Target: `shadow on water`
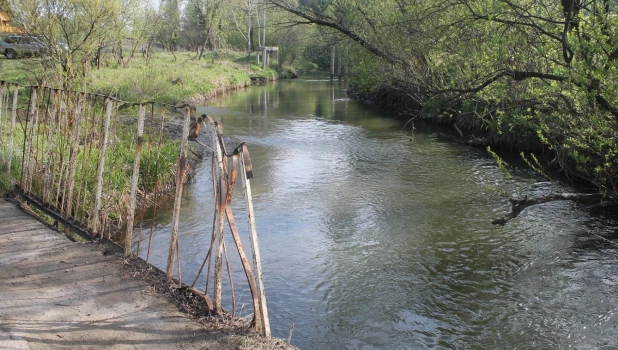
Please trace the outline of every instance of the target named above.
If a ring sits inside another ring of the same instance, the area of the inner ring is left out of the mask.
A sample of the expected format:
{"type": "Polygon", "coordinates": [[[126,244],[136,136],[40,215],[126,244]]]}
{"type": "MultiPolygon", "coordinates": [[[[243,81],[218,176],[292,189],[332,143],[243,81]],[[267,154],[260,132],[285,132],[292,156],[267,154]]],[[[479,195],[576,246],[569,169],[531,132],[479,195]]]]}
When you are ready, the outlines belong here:
{"type": "MultiPolygon", "coordinates": [[[[616,348],[618,260],[616,245],[618,222],[568,202],[554,202],[528,208],[520,216],[503,227],[490,225],[493,219],[508,210],[508,196],[525,194],[536,195],[565,189],[539,178],[522,164],[506,178],[485,150],[467,147],[453,140],[450,128],[416,124],[416,131],[404,130],[396,117],[371,106],[346,98],[345,83],[325,81],[319,78],[281,82],[252,88],[216,99],[197,111],[221,120],[231,143],[248,142],[256,175],[252,183],[273,335],[286,339],[291,322],[295,323],[293,343],[303,349],[518,348],[616,348]]],[[[209,238],[213,206],[209,164],[202,164],[187,191],[181,215],[180,240],[183,274],[195,273],[204,256],[209,238]]],[[[152,261],[163,267],[169,236],[169,215],[162,210],[157,226],[152,261]]],[[[237,257],[230,253],[239,308],[246,315],[250,300],[237,257]]],[[[244,203],[235,198],[234,211],[237,218],[244,217],[244,203]]]]}

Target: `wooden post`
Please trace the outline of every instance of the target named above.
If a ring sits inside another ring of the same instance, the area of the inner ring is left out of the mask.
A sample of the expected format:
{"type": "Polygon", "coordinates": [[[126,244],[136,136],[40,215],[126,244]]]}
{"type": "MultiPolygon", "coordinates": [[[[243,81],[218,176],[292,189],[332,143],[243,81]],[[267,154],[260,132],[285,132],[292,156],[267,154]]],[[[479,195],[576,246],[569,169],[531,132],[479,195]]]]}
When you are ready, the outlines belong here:
{"type": "MultiPolygon", "coordinates": [[[[347,77],[349,73],[349,60],[348,49],[346,46],[345,53],[344,71],[344,76],[346,76],[347,77]]],[[[347,107],[347,104],[346,105],[347,107]]]]}
{"type": "Polygon", "coordinates": [[[253,176],[248,176],[245,164],[245,154],[248,155],[247,145],[243,145],[243,150],[240,157],[241,175],[245,198],[248,216],[248,220],[250,231],[251,245],[253,256],[253,262],[256,273],[257,287],[258,292],[259,304],[261,311],[263,330],[263,335],[268,338],[271,336],[268,313],[267,309],[260,255],[254,211],[252,200],[252,195],[250,183],[250,178],[253,176]]]}
{"type": "MultiPolygon", "coordinates": [[[[6,82],[4,81],[0,81],[0,144],[3,149],[4,149],[4,134],[6,130],[3,128],[3,124],[4,124],[3,120],[5,116],[4,109],[5,111],[4,101],[5,103],[5,94],[8,94],[8,90],[6,88],[6,82]]],[[[1,159],[0,159],[1,162],[3,160],[1,159]]]]}
{"type": "Polygon", "coordinates": [[[136,155],[134,161],[132,178],[129,199],[129,208],[127,218],[127,231],[125,236],[124,249],[124,255],[129,256],[131,252],[131,248],[135,213],[137,188],[138,182],[142,148],[145,113],[145,108],[144,104],[139,104],[139,110],[137,126],[137,134],[136,155]]]}
{"type": "MultiPolygon", "coordinates": [[[[19,87],[16,83],[14,86],[15,89],[13,94],[13,98],[11,112],[11,123],[9,135],[8,155],[9,155],[7,167],[7,174],[9,174],[10,176],[12,158],[13,154],[14,134],[16,121],[16,117],[18,97],[18,91],[19,87]]],[[[10,89],[7,88],[7,91],[10,92],[10,89]]]]}
{"type": "Polygon", "coordinates": [[[185,117],[177,167],[176,182],[176,187],[174,204],[171,236],[167,267],[167,273],[166,273],[168,281],[172,280],[175,255],[178,243],[178,230],[182,192],[185,179],[187,163],[186,156],[188,145],[188,141],[190,122],[190,110],[189,106],[184,106],[185,117]]]}
{"type": "Polygon", "coordinates": [[[25,193],[28,193],[27,185],[29,180],[30,172],[29,173],[30,165],[30,154],[32,139],[31,141],[33,130],[33,121],[37,104],[36,104],[38,89],[36,86],[31,88],[31,92],[29,112],[26,121],[26,126],[24,130],[24,146],[22,152],[22,167],[21,171],[22,175],[20,180],[20,184],[22,189],[25,193]]]}
{"type": "Polygon", "coordinates": [[[268,55],[267,48],[265,45],[263,48],[263,68],[265,69],[268,65],[268,55]]]}
{"type": "Polygon", "coordinates": [[[331,49],[331,57],[330,74],[330,78],[333,79],[334,79],[335,71],[335,46],[332,46],[331,49]]]}
{"type": "Polygon", "coordinates": [[[218,226],[217,241],[218,243],[215,260],[215,268],[214,279],[215,277],[213,296],[214,300],[214,309],[216,313],[222,313],[222,269],[224,237],[223,237],[225,214],[225,197],[227,192],[226,179],[227,176],[225,171],[223,151],[218,136],[220,129],[219,125],[210,120],[212,127],[209,128],[210,132],[210,136],[213,143],[213,148],[216,158],[215,175],[218,186],[218,194],[215,199],[218,203],[218,226]]]}
{"type": "Polygon", "coordinates": [[[225,212],[231,232],[245,272],[250,289],[252,297],[254,309],[254,330],[258,333],[263,333],[264,332],[262,321],[263,320],[258,293],[256,285],[256,280],[252,272],[242,245],[240,238],[231,209],[231,205],[225,205],[225,212]]]}
{"type": "Polygon", "coordinates": [[[254,310],[254,330],[258,333],[263,333],[262,320],[263,318],[261,312],[258,291],[256,284],[256,279],[253,274],[246,255],[244,251],[238,230],[236,226],[231,207],[231,202],[235,185],[237,179],[238,171],[239,156],[235,151],[232,157],[232,170],[229,175],[228,186],[228,190],[225,196],[225,213],[233,239],[235,244],[250,288],[254,310]]]}
{"type": "Polygon", "coordinates": [[[72,217],[72,203],[74,188],[76,171],[79,149],[79,138],[81,126],[81,118],[82,110],[84,99],[84,93],[79,93],[78,96],[77,106],[75,114],[73,140],[73,146],[71,151],[70,160],[70,165],[68,177],[68,192],[66,204],[64,209],[67,219],[72,217]]]}
{"type": "Polygon", "coordinates": [[[113,102],[111,98],[107,97],[105,101],[106,105],[106,114],[103,139],[103,144],[100,156],[98,169],[94,207],[92,215],[93,220],[92,223],[92,230],[95,237],[98,233],[100,216],[100,205],[103,182],[103,175],[104,171],[106,154],[108,145],[109,132],[111,121],[113,102]]]}
{"type": "MultiPolygon", "coordinates": [[[[4,136],[7,129],[3,124],[8,124],[8,122],[5,123],[4,120],[6,117],[8,120],[8,102],[10,94],[10,84],[8,84],[4,81],[0,81],[0,140],[3,150],[5,145],[4,136]]],[[[10,159],[10,154],[6,153],[6,162],[8,163],[10,159]]],[[[6,168],[10,171],[10,167],[6,168]]],[[[7,172],[8,175],[11,172],[7,172]]]]}
{"type": "Polygon", "coordinates": [[[43,198],[45,203],[51,203],[52,199],[51,193],[53,192],[51,188],[52,186],[52,178],[53,174],[51,170],[52,162],[53,139],[55,128],[55,121],[58,95],[55,89],[51,91],[52,109],[48,116],[48,123],[49,125],[47,139],[47,147],[45,155],[45,160],[44,173],[43,198]]]}

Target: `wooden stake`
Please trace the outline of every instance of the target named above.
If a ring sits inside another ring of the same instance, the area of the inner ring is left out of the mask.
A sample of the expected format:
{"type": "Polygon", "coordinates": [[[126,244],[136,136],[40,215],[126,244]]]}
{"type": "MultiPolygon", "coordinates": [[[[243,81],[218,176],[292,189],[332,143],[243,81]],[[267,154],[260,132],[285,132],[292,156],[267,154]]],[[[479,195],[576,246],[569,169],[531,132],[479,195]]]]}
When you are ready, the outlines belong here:
{"type": "MultiPolygon", "coordinates": [[[[240,156],[241,174],[248,216],[249,225],[254,267],[256,272],[257,288],[259,296],[259,305],[261,310],[263,329],[263,335],[268,338],[271,336],[268,313],[267,308],[264,287],[260,253],[258,241],[256,224],[252,199],[252,193],[250,183],[250,178],[247,174],[247,170],[245,166],[245,153],[248,157],[247,145],[242,145],[242,151],[240,156]]],[[[251,162],[248,158],[247,162],[251,162]]]]}
{"type": "Polygon", "coordinates": [[[72,217],[72,203],[74,188],[75,180],[75,176],[77,164],[79,149],[79,138],[81,126],[80,124],[81,120],[82,110],[84,99],[84,94],[79,92],[77,106],[75,114],[73,139],[73,145],[70,156],[70,165],[68,177],[68,194],[66,204],[64,210],[67,219],[72,217]]]}
{"type": "Polygon", "coordinates": [[[189,106],[185,106],[185,117],[178,161],[176,179],[176,188],[173,215],[171,236],[167,267],[167,272],[166,272],[168,281],[171,281],[173,274],[175,252],[178,241],[178,229],[183,186],[184,184],[186,172],[186,156],[188,145],[188,141],[190,122],[190,110],[189,106]]]}
{"type": "Polygon", "coordinates": [[[143,137],[145,114],[145,108],[144,104],[139,104],[139,111],[137,127],[137,136],[136,155],[134,161],[132,178],[129,199],[129,208],[127,216],[127,230],[124,243],[124,253],[125,257],[131,255],[131,249],[135,214],[137,187],[138,183],[143,137]]]}
{"type": "Polygon", "coordinates": [[[56,90],[51,90],[52,98],[52,109],[48,116],[48,123],[49,123],[47,139],[47,147],[45,156],[44,177],[43,196],[44,202],[48,203],[52,202],[51,194],[53,193],[53,187],[51,183],[52,181],[53,174],[51,170],[52,165],[52,161],[53,139],[55,128],[55,122],[57,103],[57,95],[56,90]]]}
{"type": "Polygon", "coordinates": [[[95,198],[94,207],[92,215],[93,219],[92,224],[92,230],[95,237],[98,233],[98,227],[100,219],[100,205],[103,183],[103,175],[108,144],[109,132],[111,121],[113,103],[112,99],[108,97],[105,102],[106,104],[106,115],[103,139],[103,144],[100,156],[98,169],[96,189],[95,192],[95,198]]]}
{"type": "Polygon", "coordinates": [[[215,122],[208,116],[209,125],[208,129],[210,138],[213,143],[214,154],[216,161],[215,171],[213,175],[218,187],[215,198],[217,202],[218,212],[218,223],[217,240],[218,244],[216,253],[215,262],[213,299],[215,313],[222,313],[222,287],[223,243],[224,237],[223,237],[225,214],[224,212],[225,198],[227,191],[225,180],[226,174],[225,175],[224,157],[218,134],[220,131],[215,122]]]}
{"type": "Polygon", "coordinates": [[[29,165],[30,158],[30,154],[32,139],[31,141],[32,136],[33,122],[36,106],[38,87],[31,87],[31,92],[29,108],[28,115],[26,121],[26,126],[24,132],[24,144],[22,152],[22,167],[21,171],[22,175],[20,181],[20,185],[22,189],[25,193],[28,193],[27,186],[28,182],[30,163],[29,165]]]}
{"type": "MultiPolygon", "coordinates": [[[[14,85],[14,89],[12,105],[11,112],[11,123],[9,135],[8,155],[9,155],[7,167],[7,173],[10,175],[13,152],[14,135],[16,120],[17,107],[18,95],[18,89],[19,89],[18,85],[14,85]]],[[[9,89],[6,90],[10,93],[9,89]]]]}

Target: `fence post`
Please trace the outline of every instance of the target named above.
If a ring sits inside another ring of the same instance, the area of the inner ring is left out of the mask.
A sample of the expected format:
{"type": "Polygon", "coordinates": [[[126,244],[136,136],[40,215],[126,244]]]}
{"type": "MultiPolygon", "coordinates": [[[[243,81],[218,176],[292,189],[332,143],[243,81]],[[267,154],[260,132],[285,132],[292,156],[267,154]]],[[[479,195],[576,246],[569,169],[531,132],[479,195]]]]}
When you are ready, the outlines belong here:
{"type": "Polygon", "coordinates": [[[330,78],[331,80],[334,79],[335,71],[335,50],[336,52],[335,46],[332,46],[331,49],[331,53],[330,72],[330,78]]]}
{"type": "Polygon", "coordinates": [[[137,125],[137,136],[136,155],[134,161],[133,171],[129,199],[129,207],[127,219],[127,231],[125,236],[124,251],[125,256],[127,256],[131,253],[131,249],[136,201],[136,196],[139,174],[142,147],[145,112],[145,108],[144,104],[139,104],[139,113],[137,125]]]}
{"type": "Polygon", "coordinates": [[[173,276],[174,256],[178,243],[178,229],[180,210],[182,191],[186,173],[186,153],[188,146],[188,141],[190,121],[190,107],[185,105],[184,110],[185,115],[181,142],[176,176],[176,187],[174,205],[173,211],[172,228],[168,258],[167,269],[167,278],[170,282],[173,276]]]}
{"type": "Polygon", "coordinates": [[[256,272],[256,276],[259,301],[261,311],[263,330],[263,335],[268,338],[271,336],[264,286],[257,232],[253,205],[252,200],[252,195],[250,183],[250,178],[252,178],[252,170],[248,150],[246,145],[242,145],[242,151],[240,155],[241,177],[244,191],[249,223],[251,243],[254,267],[256,272]],[[245,162],[247,162],[249,170],[248,172],[245,162]]]}
{"type": "Polygon", "coordinates": [[[226,173],[224,163],[224,156],[219,138],[220,126],[209,118],[209,129],[210,137],[213,143],[214,155],[217,163],[215,167],[215,171],[216,183],[218,187],[218,194],[214,200],[218,202],[216,205],[219,211],[218,214],[217,250],[215,260],[215,268],[214,277],[215,279],[213,295],[214,309],[216,313],[221,313],[222,309],[222,268],[224,239],[223,234],[224,230],[225,204],[225,197],[227,193],[226,180],[226,173]]]}
{"type": "Polygon", "coordinates": [[[95,195],[94,209],[91,217],[93,218],[92,225],[92,231],[95,236],[97,236],[99,227],[98,228],[100,217],[99,213],[100,209],[100,204],[103,182],[103,175],[104,171],[106,154],[108,145],[109,132],[111,121],[113,102],[112,98],[107,97],[105,101],[106,105],[106,114],[102,149],[100,154],[95,195]]]}
{"type": "Polygon", "coordinates": [[[9,140],[8,151],[9,157],[7,166],[8,172],[10,175],[11,167],[11,163],[13,154],[14,140],[14,135],[16,120],[17,107],[18,97],[18,91],[19,87],[16,83],[14,86],[15,89],[13,94],[13,98],[11,112],[11,123],[9,140]]]}
{"type": "MultiPolygon", "coordinates": [[[[2,149],[4,149],[4,134],[6,131],[4,127],[3,127],[5,115],[4,110],[5,112],[5,95],[8,95],[8,89],[6,89],[6,82],[4,81],[0,81],[0,142],[2,145],[2,149]]],[[[0,159],[1,162],[4,159],[0,159]]],[[[8,100],[7,98],[7,102],[8,104],[8,100]]]]}
{"type": "Polygon", "coordinates": [[[73,143],[70,156],[70,164],[68,176],[68,192],[66,204],[64,210],[67,219],[72,218],[72,207],[74,187],[79,149],[79,141],[81,125],[80,126],[81,120],[82,110],[84,99],[84,93],[79,93],[75,115],[75,119],[73,122],[74,131],[73,132],[73,143]]]}
{"type": "Polygon", "coordinates": [[[29,108],[24,130],[24,144],[22,152],[22,167],[21,172],[20,185],[22,189],[25,193],[28,193],[27,187],[29,174],[30,149],[31,145],[32,130],[33,126],[32,120],[35,113],[38,87],[31,87],[31,91],[29,108]]]}
{"type": "Polygon", "coordinates": [[[52,201],[51,194],[53,190],[50,188],[52,180],[51,161],[52,158],[53,140],[55,125],[56,112],[57,104],[57,90],[53,89],[51,91],[52,109],[48,116],[49,120],[48,119],[49,126],[47,138],[47,147],[45,157],[44,173],[43,198],[44,202],[49,203],[52,201]]]}

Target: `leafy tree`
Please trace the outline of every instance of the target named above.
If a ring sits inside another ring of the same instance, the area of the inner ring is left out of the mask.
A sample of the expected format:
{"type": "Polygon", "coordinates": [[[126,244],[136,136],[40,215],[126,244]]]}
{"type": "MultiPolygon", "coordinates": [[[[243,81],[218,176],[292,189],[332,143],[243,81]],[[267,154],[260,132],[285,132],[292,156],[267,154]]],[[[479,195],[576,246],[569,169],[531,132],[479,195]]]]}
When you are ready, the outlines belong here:
{"type": "Polygon", "coordinates": [[[411,112],[443,117],[447,121],[464,123],[472,128],[490,130],[494,139],[525,147],[541,143],[555,151],[555,163],[570,177],[591,182],[604,193],[617,197],[618,167],[615,156],[618,151],[618,21],[613,2],[606,0],[566,0],[559,2],[539,0],[430,0],[421,2],[412,0],[389,0],[378,2],[366,0],[270,0],[274,5],[297,16],[296,24],[316,24],[339,33],[356,44],[350,48],[354,77],[351,83],[355,89],[370,93],[388,103],[405,104],[412,107],[411,112]]]}
{"type": "Polygon", "coordinates": [[[158,37],[159,39],[169,51],[176,51],[178,48],[180,29],[180,9],[178,0],[162,0],[160,7],[163,23],[162,27],[160,29],[158,37]]]}
{"type": "Polygon", "coordinates": [[[220,23],[220,13],[225,10],[223,0],[189,0],[186,6],[183,33],[187,42],[192,49],[199,52],[198,56],[198,60],[201,58],[205,49],[212,50],[219,46],[219,29],[216,24],[220,23]]]}
{"type": "Polygon", "coordinates": [[[11,8],[10,8],[8,0],[0,0],[0,13],[5,13],[11,15],[11,8]]]}
{"type": "Polygon", "coordinates": [[[48,49],[51,65],[59,67],[58,71],[62,73],[62,79],[64,87],[71,87],[78,77],[85,76],[91,61],[95,56],[98,46],[117,31],[118,19],[122,3],[118,0],[15,0],[11,7],[16,19],[28,32],[43,35],[48,43],[48,49]]]}

